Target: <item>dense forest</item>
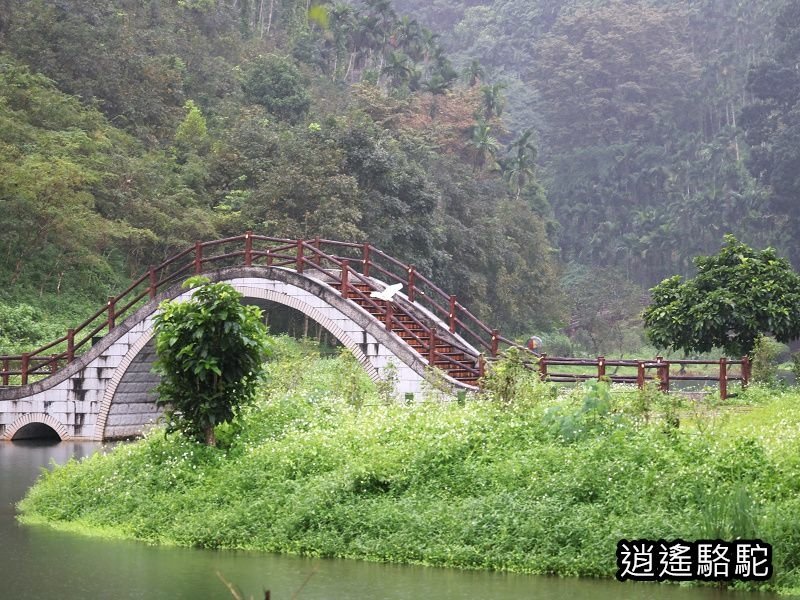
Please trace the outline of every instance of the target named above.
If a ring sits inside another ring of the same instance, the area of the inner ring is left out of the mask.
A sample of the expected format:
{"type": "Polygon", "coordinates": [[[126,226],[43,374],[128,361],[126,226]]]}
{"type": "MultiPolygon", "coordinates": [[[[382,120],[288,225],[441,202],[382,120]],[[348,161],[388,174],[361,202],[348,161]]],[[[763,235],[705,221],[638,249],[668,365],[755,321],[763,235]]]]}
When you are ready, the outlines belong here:
{"type": "Polygon", "coordinates": [[[134,275],[195,241],[252,230],[265,235],[370,241],[431,276],[479,315],[517,336],[565,328],[590,351],[623,343],[622,325],[635,322],[648,288],[668,275],[692,273],[692,256],[717,251],[727,231],[756,246],[772,245],[798,265],[800,142],[800,0],[483,0],[410,0],[319,3],[308,0],[0,0],[0,281],[0,347],[25,337],[7,323],[41,319],[40,307],[102,299],[134,275]]]}

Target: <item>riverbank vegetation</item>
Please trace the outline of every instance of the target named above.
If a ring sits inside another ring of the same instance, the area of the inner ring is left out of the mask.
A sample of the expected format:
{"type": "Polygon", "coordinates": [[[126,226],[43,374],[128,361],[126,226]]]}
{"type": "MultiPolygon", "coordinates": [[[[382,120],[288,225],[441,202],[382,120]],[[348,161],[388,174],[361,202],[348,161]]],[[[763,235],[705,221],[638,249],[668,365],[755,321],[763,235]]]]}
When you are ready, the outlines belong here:
{"type": "Polygon", "coordinates": [[[706,403],[681,405],[650,390],[640,392],[593,383],[570,390],[542,383],[508,365],[486,384],[491,394],[464,402],[430,401],[408,405],[387,401],[387,385],[373,385],[349,355],[319,359],[316,348],[283,339],[276,346],[280,358],[269,365],[269,378],[260,401],[234,423],[217,428],[218,449],[157,430],[140,442],[123,445],[45,474],[20,505],[23,521],[153,542],[215,548],[235,548],[530,573],[611,577],[616,570],[614,549],[619,538],[761,538],[774,545],[775,579],[761,587],[789,593],[800,591],[800,529],[796,517],[800,504],[800,398],[797,393],[756,388],[737,398],[737,410],[706,403]]]}

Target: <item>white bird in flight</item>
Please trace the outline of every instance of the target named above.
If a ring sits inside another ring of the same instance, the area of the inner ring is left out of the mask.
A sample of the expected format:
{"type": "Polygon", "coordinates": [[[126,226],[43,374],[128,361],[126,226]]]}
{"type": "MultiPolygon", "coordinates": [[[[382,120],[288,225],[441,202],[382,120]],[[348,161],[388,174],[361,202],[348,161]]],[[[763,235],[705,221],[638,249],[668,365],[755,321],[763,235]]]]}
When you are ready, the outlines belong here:
{"type": "Polygon", "coordinates": [[[404,286],[401,282],[396,284],[390,285],[385,288],[381,291],[373,291],[370,295],[371,297],[386,301],[391,301],[394,295],[404,286]]]}

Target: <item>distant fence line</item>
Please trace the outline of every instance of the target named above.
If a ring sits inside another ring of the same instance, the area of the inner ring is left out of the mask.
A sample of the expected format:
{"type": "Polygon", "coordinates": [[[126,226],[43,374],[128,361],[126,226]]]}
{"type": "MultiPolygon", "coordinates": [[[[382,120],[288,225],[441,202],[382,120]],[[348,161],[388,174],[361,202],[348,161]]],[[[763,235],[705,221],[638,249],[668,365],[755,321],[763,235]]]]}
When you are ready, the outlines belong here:
{"type": "Polygon", "coordinates": [[[538,359],[536,366],[543,380],[555,382],[574,382],[604,378],[616,383],[636,384],[641,390],[647,381],[658,381],[660,391],[669,392],[672,381],[714,382],[718,385],[721,399],[728,398],[728,382],[740,382],[743,388],[747,387],[751,377],[751,363],[749,357],[745,356],[740,359],[730,359],[723,357],[718,360],[706,360],[684,359],[666,360],[659,355],[654,359],[608,359],[602,355],[595,358],[550,357],[543,353],[538,359]],[[685,374],[685,366],[716,366],[714,375],[685,374]],[[561,366],[578,367],[594,367],[596,373],[580,373],[558,372],[552,368],[561,366]],[[608,368],[617,369],[636,370],[626,374],[608,373],[608,368]],[[738,372],[730,372],[731,366],[738,366],[738,372]],[[676,365],[681,369],[676,373],[671,369],[676,365]]]}

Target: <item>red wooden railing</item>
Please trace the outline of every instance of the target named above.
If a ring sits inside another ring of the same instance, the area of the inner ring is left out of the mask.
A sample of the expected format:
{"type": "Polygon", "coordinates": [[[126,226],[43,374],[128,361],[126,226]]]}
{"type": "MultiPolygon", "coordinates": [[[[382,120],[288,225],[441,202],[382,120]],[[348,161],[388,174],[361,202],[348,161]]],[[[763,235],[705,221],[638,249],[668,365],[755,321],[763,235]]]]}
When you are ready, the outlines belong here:
{"type": "Polygon", "coordinates": [[[555,382],[574,382],[605,377],[614,382],[636,384],[641,390],[647,381],[658,381],[661,392],[669,392],[672,381],[716,382],[719,387],[720,396],[724,401],[728,396],[728,382],[739,381],[743,388],[747,387],[751,374],[751,366],[749,357],[745,356],[740,359],[721,358],[717,361],[713,360],[685,359],[666,360],[659,356],[652,360],[626,359],[610,359],[600,356],[594,359],[553,357],[542,354],[536,362],[541,378],[555,382]],[[688,365],[693,366],[714,366],[716,371],[715,375],[686,374],[683,368],[688,365]],[[555,372],[551,369],[558,366],[581,367],[592,367],[597,373],[583,373],[555,372]],[[628,374],[608,373],[607,368],[625,369],[628,374]],[[738,373],[731,373],[729,367],[739,365],[738,373]],[[680,366],[681,370],[677,374],[672,371],[672,366],[680,366]]]}
{"type": "MultiPolygon", "coordinates": [[[[87,349],[94,338],[111,331],[142,304],[155,298],[159,291],[190,275],[224,267],[261,265],[291,268],[302,274],[305,269],[321,270],[344,297],[352,300],[368,310],[382,322],[387,330],[406,333],[411,343],[428,362],[462,374],[471,383],[484,374],[485,356],[491,359],[497,358],[503,347],[516,347],[528,353],[526,348],[505,337],[479,320],[452,295],[446,293],[412,266],[405,264],[367,243],[360,244],[323,239],[297,240],[256,235],[249,231],[243,235],[206,242],[198,242],[157,266],[152,267],[117,296],[109,297],[104,307],[62,337],[30,352],[14,356],[0,356],[0,385],[27,385],[31,377],[41,378],[54,374],[87,349]],[[446,324],[450,334],[455,332],[482,353],[474,359],[460,360],[438,349],[444,334],[426,320],[394,307],[393,303],[371,298],[369,291],[375,289],[372,276],[389,284],[402,282],[408,300],[426,309],[446,324]],[[399,319],[398,313],[405,318],[410,318],[415,330],[399,319]]],[[[579,381],[605,375],[606,367],[636,368],[636,375],[609,375],[611,381],[643,384],[657,377],[663,390],[668,391],[671,380],[719,381],[721,397],[726,397],[728,381],[741,381],[745,386],[749,378],[749,363],[746,357],[741,360],[719,360],[719,376],[689,376],[670,373],[670,365],[699,365],[718,364],[714,361],[673,360],[664,362],[659,356],[655,361],[558,358],[544,356],[532,362],[544,378],[554,381],[579,381]],[[551,366],[595,366],[597,374],[552,373],[551,366]],[[728,374],[727,365],[741,364],[741,374],[735,377],[728,374]]]]}
{"type": "Polygon", "coordinates": [[[411,265],[407,265],[367,243],[360,244],[323,239],[297,240],[256,235],[249,231],[243,235],[206,242],[198,242],[157,266],[151,267],[117,296],[109,297],[104,307],[61,337],[28,353],[12,356],[0,356],[0,385],[26,385],[31,377],[46,377],[56,372],[85,351],[96,337],[107,333],[144,303],[156,297],[159,291],[190,275],[224,267],[261,265],[291,268],[302,274],[306,268],[322,270],[340,288],[343,295],[371,308],[390,330],[405,330],[420,342],[421,352],[431,363],[450,364],[477,377],[481,374],[477,359],[473,362],[458,361],[437,350],[437,340],[441,340],[442,334],[424,320],[411,315],[415,324],[423,330],[423,335],[418,335],[397,319],[391,302],[377,301],[361,288],[376,289],[371,275],[389,284],[402,282],[408,299],[416,305],[423,307],[445,322],[450,332],[459,334],[470,344],[494,358],[499,354],[502,344],[520,347],[483,323],[462,305],[455,296],[447,294],[411,265]]]}

